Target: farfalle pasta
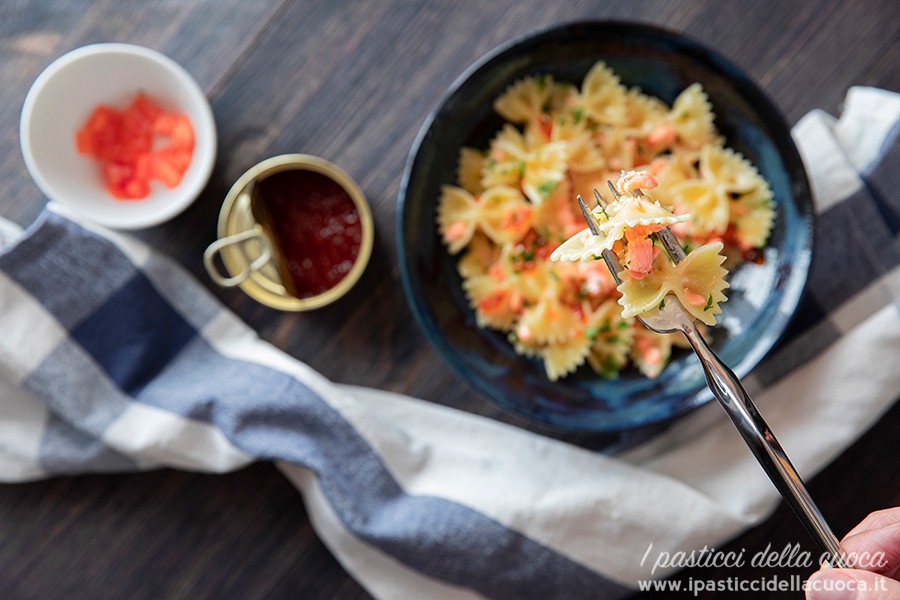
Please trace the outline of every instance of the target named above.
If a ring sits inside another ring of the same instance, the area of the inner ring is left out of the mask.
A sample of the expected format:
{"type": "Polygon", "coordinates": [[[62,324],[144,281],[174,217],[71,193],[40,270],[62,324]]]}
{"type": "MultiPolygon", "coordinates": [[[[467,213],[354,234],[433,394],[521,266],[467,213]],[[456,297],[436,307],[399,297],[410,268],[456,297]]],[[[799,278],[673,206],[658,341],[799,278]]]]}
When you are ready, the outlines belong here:
{"type": "Polygon", "coordinates": [[[564,377],[584,366],[607,378],[615,378],[629,364],[650,378],[660,375],[679,340],[646,331],[634,316],[656,307],[668,297],[676,296],[695,317],[707,324],[714,323],[727,289],[722,252],[754,253],[767,243],[775,217],[770,188],[754,167],[739,154],[725,147],[715,127],[711,104],[699,83],[687,87],[670,106],[634,88],[628,89],[605,63],[597,62],[580,82],[559,82],[547,73],[526,77],[510,85],[492,104],[506,121],[485,148],[460,148],[455,185],[443,185],[437,213],[438,229],[450,253],[459,255],[458,270],[478,325],[504,332],[515,351],[541,361],[550,380],[564,377]],[[647,197],[607,205],[605,215],[596,210],[604,235],[590,236],[574,198],[578,194],[591,199],[594,187],[605,193],[607,180],[616,180],[622,170],[635,170],[631,183],[638,186],[652,175],[661,186],[647,197]],[[669,226],[692,252],[677,267],[652,243],[652,233],[669,226]],[[605,248],[621,250],[628,277],[618,287],[600,257],[605,248]],[[550,256],[573,262],[552,262],[550,256]]]}
{"type": "Polygon", "coordinates": [[[621,272],[622,283],[617,288],[621,294],[619,301],[623,308],[622,317],[635,317],[658,308],[670,294],[674,295],[694,318],[708,325],[716,325],[715,315],[722,312],[719,304],[726,300],[724,290],[729,286],[725,279],[727,272],[721,265],[725,258],[721,253],[724,246],[721,242],[714,242],[695,249],[675,266],[663,251],[657,255],[649,271],[643,277],[637,278],[625,271],[621,272]]]}

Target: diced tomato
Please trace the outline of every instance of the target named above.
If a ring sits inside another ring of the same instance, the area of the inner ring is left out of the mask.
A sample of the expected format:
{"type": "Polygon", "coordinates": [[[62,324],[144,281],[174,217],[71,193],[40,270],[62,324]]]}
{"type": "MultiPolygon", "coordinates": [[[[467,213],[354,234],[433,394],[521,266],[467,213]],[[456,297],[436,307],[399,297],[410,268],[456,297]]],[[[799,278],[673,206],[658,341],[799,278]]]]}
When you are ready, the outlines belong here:
{"type": "Polygon", "coordinates": [[[125,200],[129,199],[124,190],[123,186],[107,183],[106,190],[115,198],[121,200],[125,200]]]}
{"type": "Polygon", "coordinates": [[[176,115],[168,113],[162,113],[154,120],[154,133],[167,136],[171,135],[176,123],[176,115]]]}
{"type": "Polygon", "coordinates": [[[169,163],[180,172],[184,173],[190,165],[192,157],[192,151],[174,146],[170,146],[156,151],[154,154],[169,163]]]}
{"type": "Polygon", "coordinates": [[[157,155],[151,157],[150,167],[151,165],[151,174],[156,178],[162,181],[167,187],[172,188],[177,187],[181,180],[182,174],[178,169],[163,157],[157,155]]]}
{"type": "Polygon", "coordinates": [[[80,128],[76,134],[76,146],[79,153],[86,154],[94,154],[96,150],[96,142],[93,133],[86,128],[80,128]]]}
{"type": "Polygon", "coordinates": [[[152,176],[151,165],[151,154],[146,153],[137,157],[135,164],[135,178],[141,180],[145,180],[149,182],[152,176]]]}
{"type": "Polygon", "coordinates": [[[186,115],[165,112],[142,93],[138,93],[124,112],[105,105],[98,105],[76,134],[76,148],[81,153],[93,156],[98,160],[107,189],[117,199],[139,199],[149,195],[151,179],[158,179],[172,189],[180,183],[192,160],[195,141],[192,124],[186,115]]]}
{"type": "Polygon", "coordinates": [[[126,182],[123,188],[125,194],[128,199],[138,199],[143,198],[149,195],[150,189],[149,179],[139,179],[135,178],[126,182]]]}
{"type": "Polygon", "coordinates": [[[121,116],[119,112],[112,108],[104,105],[99,105],[93,112],[85,126],[89,130],[96,134],[100,134],[105,132],[114,131],[119,125],[121,120],[121,116]]]}
{"type": "Polygon", "coordinates": [[[108,162],[103,165],[103,174],[106,181],[110,184],[119,186],[124,185],[124,182],[134,177],[135,173],[134,167],[126,163],[112,162],[108,162]]]}
{"type": "Polygon", "coordinates": [[[118,161],[132,163],[136,162],[139,157],[150,152],[152,148],[152,142],[150,138],[145,136],[136,136],[132,137],[125,137],[119,141],[119,143],[109,148],[115,154],[109,158],[118,161]]]}
{"type": "Polygon", "coordinates": [[[193,128],[188,118],[184,115],[178,115],[172,127],[170,135],[173,147],[180,148],[193,151],[195,142],[193,128]]]}
{"type": "Polygon", "coordinates": [[[142,116],[131,111],[126,111],[122,117],[122,139],[134,141],[141,140],[145,140],[152,144],[153,126],[152,122],[147,120],[142,116]]]}
{"type": "Polygon", "coordinates": [[[139,93],[132,102],[128,110],[134,114],[143,118],[148,124],[152,124],[159,116],[162,112],[160,108],[156,105],[143,93],[139,93]]]}

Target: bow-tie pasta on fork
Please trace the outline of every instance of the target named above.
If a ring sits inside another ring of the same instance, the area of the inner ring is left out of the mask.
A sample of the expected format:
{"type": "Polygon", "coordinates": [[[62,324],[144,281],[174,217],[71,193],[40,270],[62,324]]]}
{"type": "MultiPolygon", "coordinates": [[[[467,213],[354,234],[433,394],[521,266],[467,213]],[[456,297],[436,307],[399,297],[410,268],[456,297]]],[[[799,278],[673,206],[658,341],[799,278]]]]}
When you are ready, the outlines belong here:
{"type": "Polygon", "coordinates": [[[455,185],[443,185],[437,212],[438,229],[450,253],[460,256],[457,268],[477,326],[502,331],[518,354],[543,361],[548,378],[556,381],[586,364],[603,377],[614,379],[630,364],[649,377],[659,376],[670,356],[674,338],[650,334],[635,317],[653,299],[674,295],[703,322],[714,322],[727,287],[718,249],[736,258],[765,246],[774,218],[770,187],[741,155],[722,146],[722,139],[714,127],[712,108],[700,84],[687,87],[670,106],[633,88],[627,88],[607,65],[598,61],[581,82],[565,82],[540,73],[515,82],[493,102],[494,110],[507,121],[484,148],[461,148],[455,185]],[[575,198],[616,179],[622,170],[634,171],[622,182],[621,199],[593,212],[604,230],[599,237],[587,231],[575,198]],[[668,226],[697,257],[683,265],[665,264],[651,234],[668,226]],[[600,257],[604,249],[620,249],[628,281],[618,287],[600,257]],[[625,187],[647,188],[650,176],[661,184],[652,197],[633,198],[625,187]],[[566,262],[551,262],[552,255],[566,262]]]}
{"type": "Polygon", "coordinates": [[[600,235],[594,235],[588,228],[566,241],[551,254],[551,261],[581,261],[601,258],[604,250],[613,252],[624,269],[617,274],[621,282],[616,288],[622,296],[617,300],[623,307],[622,317],[637,317],[650,312],[661,306],[669,295],[675,296],[693,317],[710,326],[716,323],[715,315],[721,313],[720,303],[727,299],[723,292],[729,286],[725,279],[727,271],[721,266],[726,257],[721,253],[725,246],[720,242],[712,242],[695,249],[676,265],[662,248],[654,244],[652,234],[672,225],[689,221],[690,215],[677,216],[640,191],[640,186],[651,190],[659,184],[651,174],[632,171],[621,175],[615,186],[619,197],[612,203],[595,208],[593,213],[600,225],[600,235]]]}

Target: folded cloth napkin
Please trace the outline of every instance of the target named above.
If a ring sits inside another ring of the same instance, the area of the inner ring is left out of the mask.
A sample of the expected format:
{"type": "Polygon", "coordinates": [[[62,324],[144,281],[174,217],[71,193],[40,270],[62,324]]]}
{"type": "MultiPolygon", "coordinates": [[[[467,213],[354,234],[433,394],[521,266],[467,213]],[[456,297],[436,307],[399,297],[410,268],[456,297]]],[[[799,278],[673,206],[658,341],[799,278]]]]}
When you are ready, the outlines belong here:
{"type": "MultiPolygon", "coordinates": [[[[652,574],[641,558],[652,542],[655,551],[688,551],[724,542],[772,512],[779,497],[717,405],[705,406],[640,448],[614,459],[465,413],[394,394],[335,384],[264,342],[176,265],[133,239],[83,222],[52,205],[23,236],[0,227],[0,241],[14,237],[0,257],[0,480],[11,482],[72,473],[122,471],[169,467],[218,472],[235,469],[255,460],[274,460],[301,492],[316,531],[347,570],[378,598],[617,598],[628,594],[652,574]]],[[[746,382],[803,476],[811,477],[885,412],[900,389],[900,311],[900,180],[898,176],[900,96],[872,89],[853,88],[840,121],[818,111],[806,117],[794,128],[817,198],[819,238],[831,241],[818,246],[802,318],[792,335],[746,382]]],[[[651,575],[658,578],[672,573],[665,567],[651,575]]]]}

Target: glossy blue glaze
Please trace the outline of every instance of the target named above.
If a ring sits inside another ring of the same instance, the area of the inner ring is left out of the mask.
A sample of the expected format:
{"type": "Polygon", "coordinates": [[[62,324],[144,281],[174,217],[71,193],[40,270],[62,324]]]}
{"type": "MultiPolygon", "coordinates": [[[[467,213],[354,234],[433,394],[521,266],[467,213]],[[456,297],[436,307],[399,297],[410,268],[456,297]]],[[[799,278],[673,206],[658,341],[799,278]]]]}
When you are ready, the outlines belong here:
{"type": "Polygon", "coordinates": [[[613,433],[662,423],[711,400],[697,359],[691,353],[680,353],[657,380],[650,380],[629,369],[616,381],[605,381],[585,366],[560,382],[549,382],[540,361],[518,356],[500,332],[479,329],[462,291],[455,263],[440,241],[434,222],[441,184],[455,183],[456,160],[461,146],[485,147],[504,121],[490,109],[493,100],[513,81],[529,74],[551,73],[557,81],[580,83],[589,68],[601,58],[618,73],[624,83],[671,103],[680,91],[695,81],[702,83],[714,106],[717,126],[730,145],[754,163],[772,185],[778,216],[763,265],[744,264],[734,272],[720,324],[711,334],[713,347],[740,377],[748,373],[775,344],[799,302],[808,272],[812,245],[812,205],[804,169],[783,117],[760,89],[739,69],[714,52],[678,34],[642,25],[607,22],[565,24],[519,38],[495,49],[467,70],[451,87],[437,111],[428,117],[409,155],[398,198],[398,259],[404,291],[416,319],[436,348],[458,374],[491,399],[516,412],[559,429],[613,433]]]}

